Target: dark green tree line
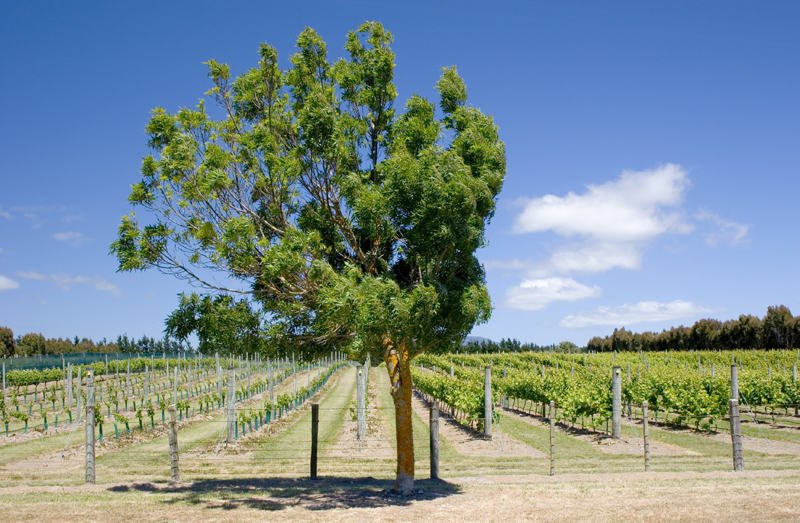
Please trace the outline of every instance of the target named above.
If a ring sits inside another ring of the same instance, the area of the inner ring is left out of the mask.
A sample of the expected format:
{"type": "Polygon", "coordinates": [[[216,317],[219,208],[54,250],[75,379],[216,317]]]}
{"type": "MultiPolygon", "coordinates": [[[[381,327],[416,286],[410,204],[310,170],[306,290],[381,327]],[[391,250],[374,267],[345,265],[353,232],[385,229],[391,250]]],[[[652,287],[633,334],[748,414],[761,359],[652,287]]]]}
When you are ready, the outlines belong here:
{"type": "Polygon", "coordinates": [[[587,345],[587,350],[600,352],[608,351],[721,350],[750,349],[783,349],[796,347],[800,340],[800,316],[794,317],[786,306],[781,305],[768,308],[766,315],[762,319],[749,315],[740,315],[738,319],[734,319],[723,322],[713,319],[700,319],[690,327],[679,326],[657,333],[650,332],[634,333],[624,328],[617,329],[608,337],[593,337],[587,345]]]}

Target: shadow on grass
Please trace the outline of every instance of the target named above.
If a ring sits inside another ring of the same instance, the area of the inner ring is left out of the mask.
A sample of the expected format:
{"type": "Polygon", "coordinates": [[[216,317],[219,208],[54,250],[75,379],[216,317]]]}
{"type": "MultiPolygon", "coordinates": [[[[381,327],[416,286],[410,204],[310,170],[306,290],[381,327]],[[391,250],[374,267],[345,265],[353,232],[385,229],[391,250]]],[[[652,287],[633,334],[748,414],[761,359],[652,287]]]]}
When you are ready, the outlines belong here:
{"type": "Polygon", "coordinates": [[[391,506],[405,506],[415,501],[426,501],[461,494],[460,486],[445,481],[425,479],[416,481],[414,494],[406,497],[392,493],[393,479],[322,477],[316,480],[305,478],[246,478],[215,480],[205,480],[189,483],[168,484],[138,483],[109,487],[109,492],[151,492],[155,494],[168,494],[164,504],[185,503],[189,505],[203,505],[209,509],[231,510],[241,507],[259,510],[276,511],[292,506],[313,510],[327,510],[339,508],[377,508],[391,506]]]}

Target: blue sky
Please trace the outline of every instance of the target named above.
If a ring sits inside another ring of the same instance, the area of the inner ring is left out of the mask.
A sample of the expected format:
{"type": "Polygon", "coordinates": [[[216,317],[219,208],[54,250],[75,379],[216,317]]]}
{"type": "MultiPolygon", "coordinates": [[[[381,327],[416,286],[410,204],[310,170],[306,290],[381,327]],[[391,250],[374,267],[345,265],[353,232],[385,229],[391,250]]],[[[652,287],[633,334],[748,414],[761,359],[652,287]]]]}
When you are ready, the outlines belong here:
{"type": "Polygon", "coordinates": [[[494,116],[507,149],[507,178],[488,236],[491,245],[479,252],[495,307],[490,323],[476,327],[472,334],[497,339],[508,337],[543,344],[569,340],[579,344],[623,326],[637,330],[657,330],[707,317],[727,319],[743,313],[762,316],[769,305],[784,304],[800,314],[800,283],[797,277],[800,171],[800,2],[474,2],[304,1],[292,2],[171,2],[101,3],[29,2],[5,3],[0,9],[0,31],[3,114],[0,130],[0,323],[20,334],[39,331],[49,337],[115,338],[119,334],[161,336],[164,319],[188,285],[156,272],[120,274],[108,251],[122,216],[131,210],[126,198],[147,153],[144,129],[150,110],[159,105],[171,111],[194,105],[210,85],[203,62],[213,58],[229,63],[235,75],[256,64],[259,42],[272,43],[286,62],[299,32],[310,25],[327,41],[331,60],[343,56],[344,35],[366,19],[379,20],[393,33],[399,106],[414,92],[435,100],[434,85],[442,67],[455,64],[468,87],[469,102],[494,116]]]}

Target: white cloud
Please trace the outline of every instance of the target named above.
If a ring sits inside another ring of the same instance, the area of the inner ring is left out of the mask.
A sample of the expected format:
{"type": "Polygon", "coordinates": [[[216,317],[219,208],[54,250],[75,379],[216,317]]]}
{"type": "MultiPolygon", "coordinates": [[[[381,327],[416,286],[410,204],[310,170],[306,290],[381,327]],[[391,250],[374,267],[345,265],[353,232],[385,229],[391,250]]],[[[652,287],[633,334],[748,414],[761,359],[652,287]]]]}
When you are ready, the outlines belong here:
{"type": "Polygon", "coordinates": [[[536,262],[520,261],[487,263],[487,269],[502,268],[525,271],[528,276],[540,278],[561,274],[604,272],[614,268],[637,269],[641,266],[643,249],[647,241],[665,233],[684,234],[693,231],[693,226],[687,222],[680,207],[690,183],[686,171],[678,165],[666,164],[656,169],[640,171],[624,171],[617,180],[607,182],[601,185],[589,185],[581,195],[571,192],[563,197],[548,195],[537,198],[520,200],[524,207],[522,212],[516,219],[513,229],[516,233],[545,232],[549,231],[566,238],[573,238],[572,242],[554,248],[549,259],[536,262]]]}
{"type": "Polygon", "coordinates": [[[116,296],[123,295],[117,286],[100,277],[94,277],[76,276],[72,277],[65,275],[56,275],[54,274],[49,277],[62,289],[65,290],[71,290],[71,286],[78,284],[87,284],[98,290],[110,292],[116,296]]]}
{"type": "Polygon", "coordinates": [[[512,309],[531,310],[542,310],[554,301],[576,301],[600,296],[603,292],[598,286],[590,287],[581,284],[570,278],[553,277],[555,278],[529,279],[525,280],[519,285],[507,289],[505,295],[504,306],[512,309]]]}
{"type": "Polygon", "coordinates": [[[490,259],[483,262],[483,266],[487,271],[495,269],[517,271],[532,271],[537,267],[538,263],[531,260],[522,260],[514,259],[506,261],[500,260],[490,259]]]}
{"type": "Polygon", "coordinates": [[[517,218],[514,230],[519,233],[552,231],[566,237],[578,235],[601,241],[620,242],[643,241],[667,232],[686,233],[693,228],[685,222],[680,212],[670,212],[666,208],[675,208],[682,203],[689,181],[685,170],[676,164],[667,164],[656,169],[636,172],[624,171],[618,180],[599,185],[589,185],[586,192],[580,195],[570,192],[564,197],[549,195],[527,200],[523,212],[517,218]]]}
{"type": "Polygon", "coordinates": [[[31,228],[38,229],[49,220],[45,217],[57,213],[65,213],[66,207],[59,205],[46,207],[42,206],[18,206],[7,208],[0,208],[0,216],[10,220],[15,220],[19,215],[31,221],[31,228]]]}
{"type": "Polygon", "coordinates": [[[64,242],[69,242],[72,246],[77,245],[81,243],[84,239],[83,234],[76,232],[70,231],[65,232],[61,232],[53,234],[53,236],[56,240],[64,242]]]}
{"type": "Polygon", "coordinates": [[[717,226],[718,230],[715,232],[707,233],[705,236],[706,243],[714,248],[723,241],[732,246],[739,245],[747,242],[746,236],[749,230],[749,226],[724,219],[717,214],[706,210],[702,210],[695,215],[697,220],[710,222],[717,226]]]}
{"type": "Polygon", "coordinates": [[[8,290],[18,288],[20,283],[7,277],[3,275],[0,275],[0,291],[8,290]]]}
{"type": "Polygon", "coordinates": [[[490,259],[483,263],[486,270],[493,270],[497,269],[523,273],[530,277],[537,278],[545,278],[554,274],[569,274],[574,272],[591,273],[599,273],[618,267],[629,269],[637,269],[641,267],[642,256],[639,248],[635,244],[621,243],[600,243],[593,242],[584,244],[572,243],[556,248],[549,259],[540,261],[512,259],[507,261],[490,259]]]}
{"type": "Polygon", "coordinates": [[[593,326],[615,326],[620,327],[649,322],[670,321],[685,318],[692,318],[705,313],[715,312],[715,309],[699,306],[687,301],[678,300],[668,303],[663,303],[652,301],[645,301],[634,304],[615,307],[602,306],[592,311],[587,311],[567,316],[560,321],[559,326],[570,328],[579,328],[593,326]]]}
{"type": "Polygon", "coordinates": [[[637,269],[641,267],[642,255],[638,246],[630,243],[593,243],[581,245],[568,245],[557,249],[553,254],[550,260],[541,264],[540,274],[550,274],[554,273],[569,274],[574,272],[593,273],[605,272],[615,267],[620,267],[628,269],[637,269]]]}
{"type": "Polygon", "coordinates": [[[18,271],[17,274],[20,277],[28,279],[32,279],[42,281],[46,280],[47,276],[39,273],[33,272],[18,271]]]}

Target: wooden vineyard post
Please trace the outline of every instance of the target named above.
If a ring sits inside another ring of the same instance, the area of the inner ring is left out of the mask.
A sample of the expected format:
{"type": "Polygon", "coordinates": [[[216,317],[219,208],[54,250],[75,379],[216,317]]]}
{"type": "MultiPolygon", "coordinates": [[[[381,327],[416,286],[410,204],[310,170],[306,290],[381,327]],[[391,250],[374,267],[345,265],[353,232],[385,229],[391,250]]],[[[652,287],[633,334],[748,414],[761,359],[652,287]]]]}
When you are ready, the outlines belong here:
{"type": "Polygon", "coordinates": [[[227,411],[227,430],[226,443],[233,443],[235,440],[236,425],[235,414],[235,371],[233,367],[228,367],[228,382],[226,403],[227,411]]]}
{"type": "MultiPolygon", "coordinates": [[[[794,385],[797,381],[797,363],[794,363],[792,369],[792,382],[794,385]]],[[[794,410],[794,415],[798,417],[798,405],[795,405],[794,410]]]]}
{"type": "Polygon", "coordinates": [[[217,387],[218,391],[217,392],[221,400],[222,398],[222,386],[223,382],[222,371],[221,365],[219,363],[218,358],[216,363],[217,377],[217,387]]]}
{"type": "Polygon", "coordinates": [[[645,471],[648,472],[650,471],[650,450],[649,441],[648,418],[648,402],[644,400],[643,405],[643,428],[644,450],[645,471]]]}
{"type": "Polygon", "coordinates": [[[67,370],[67,399],[68,403],[67,408],[69,415],[70,421],[72,417],[71,413],[72,411],[73,399],[73,368],[72,364],[69,364],[67,370]]]}
{"type": "Polygon", "coordinates": [[[81,369],[82,368],[78,367],[77,372],[77,377],[75,386],[76,416],[79,420],[79,413],[81,406],[81,379],[82,381],[81,374],[81,369]]]}
{"type": "Polygon", "coordinates": [[[732,444],[734,471],[744,471],[744,465],[742,451],[742,446],[740,425],[738,401],[734,399],[731,399],[729,405],[730,421],[732,444]]]}
{"type": "Polygon", "coordinates": [[[491,375],[491,365],[487,365],[485,369],[484,396],[485,407],[484,410],[484,433],[488,438],[492,438],[492,411],[493,403],[492,398],[491,375]]]}
{"type": "Polygon", "coordinates": [[[170,405],[169,410],[170,414],[169,431],[170,464],[171,468],[171,482],[180,482],[179,471],[179,455],[177,435],[177,420],[176,405],[170,405]]]}
{"type": "Polygon", "coordinates": [[[429,413],[430,441],[430,475],[431,479],[439,480],[439,413],[438,402],[434,400],[431,405],[429,413]]]}
{"type": "Polygon", "coordinates": [[[732,363],[731,368],[731,395],[730,399],[734,399],[738,401],[738,382],[737,365],[732,363]]]}
{"type": "Polygon", "coordinates": [[[85,483],[90,484],[95,484],[95,415],[94,392],[94,383],[91,369],[86,374],[87,381],[86,386],[86,393],[87,397],[86,402],[85,437],[85,483]]]}
{"type": "Polygon", "coordinates": [[[311,404],[312,419],[311,428],[312,429],[311,440],[311,450],[310,473],[311,479],[317,479],[317,460],[318,438],[319,412],[319,404],[311,404]]]}
{"type": "Polygon", "coordinates": [[[554,401],[550,401],[550,459],[550,475],[553,476],[555,475],[555,419],[556,421],[555,403],[554,401]]]}
{"type": "Polygon", "coordinates": [[[270,412],[270,421],[274,420],[276,415],[275,403],[274,386],[274,373],[271,361],[268,357],[267,363],[268,371],[268,380],[270,400],[271,411],[270,412]]]}
{"type": "Polygon", "coordinates": [[[292,365],[293,387],[293,408],[298,408],[297,397],[297,373],[295,363],[294,353],[292,353],[292,365]]]}
{"type": "Polygon", "coordinates": [[[620,439],[621,435],[621,366],[614,366],[612,369],[612,432],[611,436],[616,439],[620,439]]]}
{"type": "Polygon", "coordinates": [[[359,452],[361,449],[361,443],[365,437],[366,431],[365,406],[365,384],[364,365],[357,365],[357,396],[356,400],[357,416],[357,436],[359,443],[359,452]]]}
{"type": "MultiPolygon", "coordinates": [[[[629,362],[627,365],[627,379],[626,383],[630,384],[631,376],[631,366],[629,362]]],[[[627,404],[627,415],[629,419],[631,418],[632,414],[632,406],[630,402],[630,400],[627,404]]]]}

